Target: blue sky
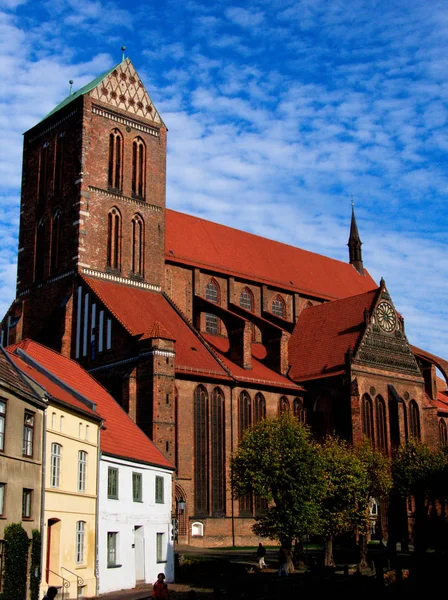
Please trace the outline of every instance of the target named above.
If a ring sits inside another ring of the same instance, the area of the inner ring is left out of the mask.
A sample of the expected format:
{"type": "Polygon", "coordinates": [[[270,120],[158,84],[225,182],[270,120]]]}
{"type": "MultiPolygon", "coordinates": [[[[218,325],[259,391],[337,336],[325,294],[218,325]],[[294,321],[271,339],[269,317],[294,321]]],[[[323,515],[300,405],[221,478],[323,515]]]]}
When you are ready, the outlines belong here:
{"type": "Polygon", "coordinates": [[[378,283],[383,276],[396,307],[403,315],[409,342],[448,359],[448,240],[447,174],[448,116],[448,3],[435,0],[378,1],[298,0],[202,1],[158,0],[153,2],[69,0],[34,1],[0,0],[0,126],[1,130],[0,277],[0,314],[4,313],[14,297],[21,172],[22,134],[68,94],[70,78],[75,91],[119,61],[123,44],[169,130],[167,206],[346,261],[352,194],[363,247],[364,264],[378,283]]]}

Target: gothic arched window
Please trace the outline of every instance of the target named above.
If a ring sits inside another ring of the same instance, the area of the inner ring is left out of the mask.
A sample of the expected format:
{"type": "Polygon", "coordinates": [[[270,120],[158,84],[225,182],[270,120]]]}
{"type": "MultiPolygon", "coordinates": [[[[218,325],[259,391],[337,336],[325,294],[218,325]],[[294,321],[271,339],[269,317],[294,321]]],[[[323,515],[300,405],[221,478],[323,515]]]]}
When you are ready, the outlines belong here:
{"type": "Polygon", "coordinates": [[[41,148],[40,154],[39,177],[39,189],[38,196],[40,200],[44,200],[48,193],[49,173],[50,169],[49,160],[49,142],[45,141],[41,148]]]}
{"type": "Polygon", "coordinates": [[[387,435],[386,412],[386,408],[384,400],[381,396],[377,396],[376,401],[376,414],[377,446],[379,450],[386,453],[388,449],[387,435]]]}
{"type": "Polygon", "coordinates": [[[293,404],[293,414],[298,418],[301,423],[305,424],[306,422],[306,412],[303,405],[303,401],[299,398],[295,398],[293,404]]]}
{"type": "Polygon", "coordinates": [[[290,407],[289,400],[284,396],[282,396],[279,401],[278,410],[279,410],[279,414],[283,414],[290,411],[290,407]]]}
{"type": "Polygon", "coordinates": [[[362,427],[362,431],[363,435],[373,442],[374,441],[373,418],[373,413],[372,400],[368,394],[364,394],[362,398],[361,407],[362,427]]]}
{"type": "Polygon", "coordinates": [[[259,422],[265,418],[266,418],[266,402],[264,396],[260,393],[256,393],[254,400],[254,424],[259,422]]]}
{"type": "Polygon", "coordinates": [[[35,281],[41,281],[44,277],[45,267],[45,263],[47,244],[47,218],[41,218],[37,226],[36,232],[35,251],[35,281]]]}
{"type": "Polygon", "coordinates": [[[419,409],[417,404],[415,400],[410,401],[409,409],[410,429],[410,435],[416,439],[420,439],[420,422],[419,409]]]}
{"type": "Polygon", "coordinates": [[[208,394],[206,389],[201,384],[195,389],[194,400],[194,492],[195,514],[207,514],[209,509],[208,478],[208,471],[209,467],[208,456],[208,394]]]}
{"type": "Polygon", "coordinates": [[[61,132],[57,138],[56,147],[56,154],[55,175],[55,179],[54,188],[55,194],[61,193],[63,184],[64,166],[64,140],[65,132],[61,132]]]}
{"type": "Polygon", "coordinates": [[[139,214],[135,214],[132,220],[132,272],[137,275],[144,276],[144,222],[142,218],[139,214]]]}
{"type": "Polygon", "coordinates": [[[122,169],[123,141],[122,136],[119,130],[115,128],[112,131],[109,136],[109,158],[108,181],[109,188],[110,188],[116,191],[121,191],[122,187],[122,169]]]}
{"type": "Polygon", "coordinates": [[[242,437],[244,431],[252,425],[252,411],[251,400],[250,396],[247,391],[243,390],[239,396],[239,437],[242,437]]]}
{"type": "Polygon", "coordinates": [[[221,515],[225,513],[225,409],[224,394],[220,388],[215,388],[212,393],[211,412],[211,479],[212,515],[221,515]]]}
{"type": "Polygon", "coordinates": [[[285,318],[286,313],[286,309],[285,302],[282,297],[278,294],[279,295],[276,295],[272,302],[272,313],[277,316],[283,318],[285,318]]]}
{"type": "MultiPolygon", "coordinates": [[[[206,286],[205,295],[206,299],[211,302],[215,304],[220,304],[220,292],[218,283],[214,279],[210,279],[206,286]]],[[[220,333],[220,323],[219,318],[215,315],[211,313],[206,313],[205,317],[206,331],[208,333],[216,335],[220,333]]]]}
{"type": "MultiPolygon", "coordinates": [[[[240,306],[245,309],[251,312],[254,312],[254,299],[253,295],[251,291],[247,286],[242,291],[240,295],[240,306]]],[[[252,341],[256,340],[255,339],[255,328],[253,323],[250,324],[252,335],[252,341]]]]}
{"type": "Polygon", "coordinates": [[[119,211],[115,206],[108,212],[108,227],[107,250],[107,266],[116,269],[120,269],[121,239],[121,216],[119,211]]]}
{"type": "Polygon", "coordinates": [[[246,287],[242,290],[242,291],[240,295],[240,306],[245,309],[251,312],[255,311],[254,310],[254,300],[253,295],[250,289],[246,287]]]}
{"type": "Polygon", "coordinates": [[[440,445],[442,446],[446,446],[448,442],[447,427],[446,423],[444,419],[440,419],[439,424],[439,437],[440,445]]]}
{"type": "MultiPolygon", "coordinates": [[[[239,437],[241,438],[245,430],[252,425],[252,408],[250,395],[244,389],[239,396],[238,410],[239,432],[239,437]]],[[[253,499],[253,494],[248,494],[240,498],[239,505],[240,514],[247,516],[252,515],[253,499]]]]}
{"type": "Polygon", "coordinates": [[[54,213],[52,220],[51,243],[51,273],[53,274],[57,272],[59,268],[60,264],[60,238],[61,234],[60,227],[60,222],[61,212],[58,208],[54,213]]]}
{"type": "Polygon", "coordinates": [[[132,158],[132,194],[144,199],[145,193],[145,180],[146,158],[146,148],[143,141],[139,136],[133,141],[132,158]]]}

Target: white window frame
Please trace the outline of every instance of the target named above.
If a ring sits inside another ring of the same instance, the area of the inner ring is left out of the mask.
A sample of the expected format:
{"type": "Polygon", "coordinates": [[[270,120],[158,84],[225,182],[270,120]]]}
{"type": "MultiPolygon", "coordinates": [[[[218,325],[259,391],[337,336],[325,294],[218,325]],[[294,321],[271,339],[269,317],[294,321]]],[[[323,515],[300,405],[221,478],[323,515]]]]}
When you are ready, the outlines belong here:
{"type": "Polygon", "coordinates": [[[114,567],[118,565],[118,532],[107,532],[107,567],[114,567]]]}
{"type": "Polygon", "coordinates": [[[167,563],[167,550],[166,537],[166,533],[162,532],[156,532],[156,563],[167,563]]]}
{"type": "Polygon", "coordinates": [[[76,524],[76,564],[84,564],[85,539],[85,533],[86,533],[85,529],[86,522],[82,521],[78,521],[76,524]]]}
{"type": "Polygon", "coordinates": [[[59,488],[60,486],[61,461],[62,457],[62,446],[57,443],[52,443],[51,448],[51,454],[50,477],[50,486],[54,488],[59,488]]]}
{"type": "Polygon", "coordinates": [[[78,453],[78,492],[86,492],[86,481],[87,459],[87,452],[84,450],[80,450],[78,453]]]}
{"type": "Polygon", "coordinates": [[[156,475],[155,478],[155,503],[158,504],[164,504],[165,502],[164,498],[165,494],[165,489],[164,491],[165,486],[164,482],[165,480],[163,476],[156,475]]]}
{"type": "Polygon", "coordinates": [[[6,401],[2,399],[1,401],[0,399],[0,451],[3,451],[4,449],[6,422],[6,401]]]}

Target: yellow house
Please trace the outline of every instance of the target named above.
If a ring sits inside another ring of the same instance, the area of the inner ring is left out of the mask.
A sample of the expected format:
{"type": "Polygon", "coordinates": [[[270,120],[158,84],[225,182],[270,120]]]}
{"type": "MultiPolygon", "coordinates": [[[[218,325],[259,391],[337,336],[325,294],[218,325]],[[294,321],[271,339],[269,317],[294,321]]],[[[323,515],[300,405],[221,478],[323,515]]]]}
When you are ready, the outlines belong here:
{"type": "Polygon", "coordinates": [[[96,592],[97,494],[99,447],[99,429],[103,421],[96,411],[96,406],[84,396],[62,382],[57,376],[60,356],[54,352],[54,364],[51,372],[40,365],[37,359],[26,353],[27,346],[33,342],[25,341],[13,350],[11,356],[16,365],[33,385],[40,387],[47,401],[45,433],[45,460],[42,547],[42,572],[41,593],[51,585],[60,589],[58,598],[78,598],[95,596],[96,592]]]}

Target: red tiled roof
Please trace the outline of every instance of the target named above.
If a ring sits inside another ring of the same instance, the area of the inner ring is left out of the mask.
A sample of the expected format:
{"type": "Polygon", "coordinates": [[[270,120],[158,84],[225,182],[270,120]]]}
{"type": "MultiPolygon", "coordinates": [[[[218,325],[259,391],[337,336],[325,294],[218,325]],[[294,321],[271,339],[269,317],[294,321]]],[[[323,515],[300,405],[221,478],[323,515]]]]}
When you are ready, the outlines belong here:
{"type": "Polygon", "coordinates": [[[152,330],[148,336],[150,338],[158,338],[162,339],[175,340],[175,339],[162,324],[158,321],[156,321],[153,326],[152,330]]]}
{"type": "Polygon", "coordinates": [[[176,333],[175,351],[176,355],[176,370],[207,373],[211,376],[227,377],[225,371],[200,340],[193,330],[182,318],[163,295],[158,293],[82,276],[91,289],[125,328],[133,335],[142,335],[142,337],[151,337],[154,326],[158,322],[176,333]]]}
{"type": "Polygon", "coordinates": [[[298,391],[302,389],[286,377],[274,371],[259,361],[266,356],[266,350],[262,344],[252,344],[252,369],[244,369],[230,360],[225,354],[229,348],[229,342],[228,338],[208,334],[204,334],[203,337],[209,343],[236,380],[243,382],[262,384],[279,387],[287,387],[298,391]]]}
{"type": "Polygon", "coordinates": [[[100,432],[101,450],[105,453],[133,460],[140,461],[166,468],[175,469],[169,460],[165,457],[104,388],[76,362],[31,340],[26,340],[17,345],[42,367],[78,393],[95,403],[99,414],[105,421],[105,429],[100,432]]]}
{"type": "Polygon", "coordinates": [[[352,265],[291,246],[175,211],[166,210],[166,233],[165,254],[168,261],[206,268],[223,273],[265,283],[327,299],[342,298],[371,290],[378,287],[366,270],[364,276],[360,275],[352,265]]]}
{"type": "Polygon", "coordinates": [[[371,310],[379,288],[368,292],[305,309],[301,313],[289,342],[289,360],[291,367],[288,375],[295,381],[302,381],[342,370],[345,362],[345,354],[350,346],[353,351],[357,348],[360,337],[364,330],[364,313],[365,309],[371,310]]]}

